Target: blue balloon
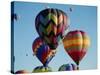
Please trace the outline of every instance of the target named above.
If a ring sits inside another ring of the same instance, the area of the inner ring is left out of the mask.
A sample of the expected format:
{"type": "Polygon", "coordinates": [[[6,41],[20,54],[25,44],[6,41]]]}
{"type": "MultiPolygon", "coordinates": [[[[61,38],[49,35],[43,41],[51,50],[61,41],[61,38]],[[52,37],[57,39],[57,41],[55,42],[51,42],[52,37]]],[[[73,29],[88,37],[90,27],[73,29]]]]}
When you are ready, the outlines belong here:
{"type": "Polygon", "coordinates": [[[65,64],[60,67],[58,71],[68,71],[77,70],[77,65],[70,63],[72,64],[65,64]]]}
{"type": "Polygon", "coordinates": [[[46,44],[45,44],[41,38],[39,36],[38,39],[37,37],[33,43],[32,47],[33,51],[34,52],[36,56],[40,61],[43,65],[44,66],[46,67],[46,65],[47,67],[49,63],[55,55],[56,51],[56,50],[49,49],[51,48],[46,44]]]}

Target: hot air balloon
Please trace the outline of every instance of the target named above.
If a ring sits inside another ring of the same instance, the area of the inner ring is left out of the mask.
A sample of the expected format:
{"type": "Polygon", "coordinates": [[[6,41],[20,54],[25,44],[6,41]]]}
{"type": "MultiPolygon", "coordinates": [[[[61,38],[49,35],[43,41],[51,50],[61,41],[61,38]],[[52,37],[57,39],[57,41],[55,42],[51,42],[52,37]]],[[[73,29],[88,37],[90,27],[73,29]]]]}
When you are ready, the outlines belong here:
{"type": "Polygon", "coordinates": [[[74,61],[77,65],[77,69],[79,69],[79,64],[82,59],[85,55],[87,51],[90,44],[90,40],[88,35],[83,31],[79,30],[74,30],[76,31],[71,31],[64,37],[63,42],[64,47],[66,51],[69,55],[74,61]]]}
{"type": "Polygon", "coordinates": [[[25,70],[18,70],[20,71],[16,71],[15,74],[23,74],[30,73],[25,70]]]}
{"type": "Polygon", "coordinates": [[[70,63],[68,64],[64,64],[60,67],[58,71],[70,71],[77,70],[77,66],[74,64],[70,63]]]}
{"type": "Polygon", "coordinates": [[[43,72],[52,72],[52,69],[49,67],[39,66],[35,68],[32,72],[32,73],[43,72]]]}
{"type": "Polygon", "coordinates": [[[65,13],[61,10],[52,8],[48,8],[46,9],[41,11],[36,17],[35,22],[35,26],[37,31],[40,36],[44,41],[47,45],[48,44],[51,49],[56,49],[58,45],[60,40],[63,38],[63,34],[65,30],[66,30],[68,26],[68,21],[67,23],[68,19],[68,16],[65,14],[67,13],[65,13]]]}
{"type": "Polygon", "coordinates": [[[70,12],[72,12],[72,8],[69,8],[70,12]]]}
{"type": "Polygon", "coordinates": [[[38,39],[37,37],[33,43],[32,47],[33,51],[36,56],[40,61],[43,65],[43,66],[47,67],[49,62],[51,61],[51,59],[55,56],[56,50],[51,50],[48,45],[47,46],[39,36],[38,39]]]}
{"type": "Polygon", "coordinates": [[[16,21],[21,17],[15,13],[14,13],[12,14],[11,15],[11,21],[16,20],[16,21]]]}

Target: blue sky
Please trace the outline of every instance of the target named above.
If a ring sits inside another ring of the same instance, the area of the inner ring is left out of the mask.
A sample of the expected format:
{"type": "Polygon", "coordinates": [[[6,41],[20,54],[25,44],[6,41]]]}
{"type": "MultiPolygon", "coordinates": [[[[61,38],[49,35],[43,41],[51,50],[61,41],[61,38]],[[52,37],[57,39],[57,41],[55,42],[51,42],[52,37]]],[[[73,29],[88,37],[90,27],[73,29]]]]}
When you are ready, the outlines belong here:
{"type": "MultiPolygon", "coordinates": [[[[52,4],[40,3],[22,2],[15,2],[14,9],[15,7],[14,12],[16,13],[20,16],[19,20],[15,21],[14,22],[14,46],[15,64],[15,71],[23,69],[28,71],[31,72],[35,67],[40,66],[42,65],[40,61],[35,57],[37,56],[33,56],[32,48],[32,44],[34,40],[38,37],[39,37],[38,33],[36,32],[35,25],[35,18],[38,13],[42,10],[46,8],[47,6],[51,8],[57,8],[62,10],[69,16],[70,20],[71,21],[69,30],[82,30],[86,32],[89,36],[91,41],[91,44],[86,55],[82,60],[80,63],[80,66],[79,66],[81,70],[88,69],[96,69],[97,67],[97,8],[94,6],[86,6],[72,5],[52,4]],[[72,8],[73,11],[71,12],[70,13],[69,8],[72,8]],[[25,55],[28,54],[28,56],[25,55]]],[[[68,56],[63,47],[63,44],[60,44],[57,49],[57,52],[55,56],[51,61],[49,64],[49,67],[51,67],[53,71],[57,71],[61,65],[69,63],[73,63],[75,64],[73,60],[68,56]]]]}

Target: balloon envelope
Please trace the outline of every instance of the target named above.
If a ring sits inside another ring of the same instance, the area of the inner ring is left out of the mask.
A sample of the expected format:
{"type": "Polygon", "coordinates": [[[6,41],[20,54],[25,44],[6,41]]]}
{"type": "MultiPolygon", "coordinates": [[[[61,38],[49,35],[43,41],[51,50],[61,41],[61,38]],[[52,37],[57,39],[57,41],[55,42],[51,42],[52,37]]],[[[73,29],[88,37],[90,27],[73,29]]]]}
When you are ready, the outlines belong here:
{"type": "Polygon", "coordinates": [[[68,71],[77,70],[77,66],[76,65],[71,63],[72,64],[65,64],[60,67],[58,71],[68,71]]]}
{"type": "Polygon", "coordinates": [[[71,31],[67,34],[63,40],[63,44],[66,51],[69,55],[75,62],[78,66],[79,64],[79,63],[85,55],[90,44],[90,40],[88,36],[84,31],[77,30],[75,31],[71,31]]]}
{"type": "Polygon", "coordinates": [[[32,73],[37,72],[52,72],[52,69],[49,67],[39,66],[35,68],[32,72],[32,73]]]}
{"type": "Polygon", "coordinates": [[[32,47],[33,51],[36,56],[41,62],[44,66],[47,66],[48,64],[55,55],[56,51],[57,50],[51,50],[48,45],[47,46],[39,36],[38,39],[37,37],[33,43],[32,47]]]}
{"type": "Polygon", "coordinates": [[[21,74],[30,73],[25,70],[18,70],[20,71],[16,71],[15,74],[21,74]]]}
{"type": "Polygon", "coordinates": [[[68,26],[68,21],[67,23],[68,19],[68,16],[62,11],[58,9],[48,8],[49,9],[42,10],[37,16],[35,22],[36,29],[42,39],[48,44],[51,49],[56,49],[60,40],[63,38],[63,34],[65,30],[66,30],[68,26]]]}

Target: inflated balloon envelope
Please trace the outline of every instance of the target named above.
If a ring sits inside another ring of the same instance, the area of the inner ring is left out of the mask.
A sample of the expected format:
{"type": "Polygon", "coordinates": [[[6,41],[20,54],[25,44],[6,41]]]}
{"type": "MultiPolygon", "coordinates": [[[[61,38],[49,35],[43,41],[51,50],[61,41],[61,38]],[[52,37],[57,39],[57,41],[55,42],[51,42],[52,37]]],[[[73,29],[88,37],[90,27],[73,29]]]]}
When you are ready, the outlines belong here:
{"type": "Polygon", "coordinates": [[[68,64],[64,64],[61,66],[60,67],[58,71],[73,71],[77,70],[77,66],[75,64],[69,63],[68,64]]]}
{"type": "Polygon", "coordinates": [[[25,2],[15,1],[11,3],[11,72],[15,74],[19,74],[47,72],[69,71],[85,70],[90,69],[96,69],[97,67],[97,7],[95,6],[89,6],[61,4],[43,3],[25,2]]]}
{"type": "Polygon", "coordinates": [[[35,56],[36,54],[36,56],[40,61],[43,65],[45,67],[47,67],[52,58],[55,56],[56,50],[57,49],[54,50],[50,49],[50,47],[44,43],[44,42],[39,36],[38,39],[37,37],[33,43],[32,47],[34,54],[35,56]]]}
{"type": "MultiPolygon", "coordinates": [[[[85,55],[87,51],[89,46],[90,46],[90,39],[88,35],[86,34],[87,33],[81,30],[74,30],[76,31],[71,31],[64,37],[63,42],[64,47],[69,56],[72,58],[77,65],[78,67],[79,65],[79,64],[82,59],[85,55]]],[[[79,67],[78,68],[79,70],[79,67]]]]}
{"type": "Polygon", "coordinates": [[[42,10],[36,17],[35,23],[36,29],[41,38],[46,42],[44,43],[47,43],[51,49],[56,49],[60,40],[64,37],[63,35],[65,31],[66,29],[67,31],[68,25],[68,17],[66,13],[61,10],[53,8],[47,8],[49,9],[42,10]]]}

